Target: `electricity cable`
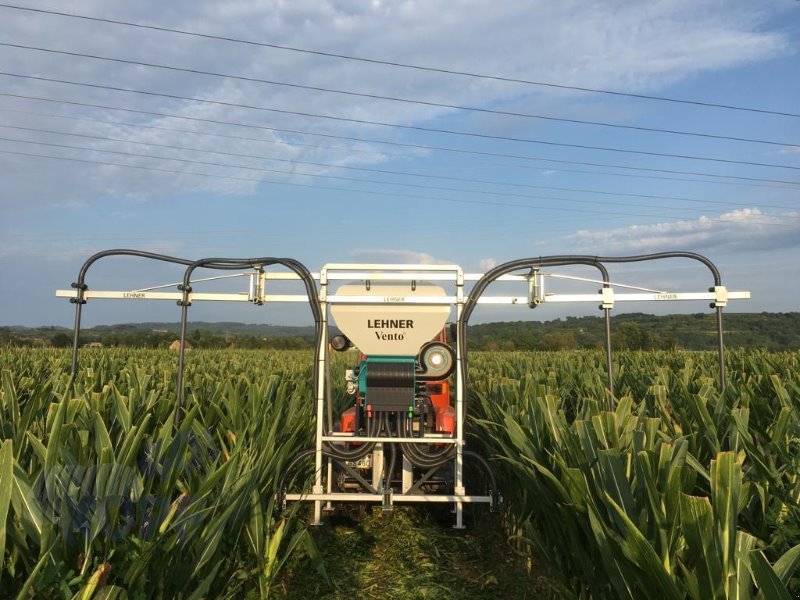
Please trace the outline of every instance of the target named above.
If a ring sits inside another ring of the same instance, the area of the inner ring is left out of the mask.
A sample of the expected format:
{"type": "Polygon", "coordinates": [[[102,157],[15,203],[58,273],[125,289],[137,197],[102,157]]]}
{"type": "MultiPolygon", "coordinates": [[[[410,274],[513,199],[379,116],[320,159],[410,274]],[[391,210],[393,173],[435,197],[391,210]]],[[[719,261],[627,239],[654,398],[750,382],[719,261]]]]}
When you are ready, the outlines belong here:
{"type": "Polygon", "coordinates": [[[263,42],[229,36],[225,36],[107,18],[8,4],[0,4],[3,8],[128,27],[183,35],[206,39],[281,50],[371,64],[381,65],[436,73],[535,86],[647,100],[737,111],[741,111],[797,118],[800,114],[755,107],[751,107],[628,92],[531,80],[478,73],[371,58],[263,42]]]}
{"type": "MultiPolygon", "coordinates": [[[[593,211],[584,209],[572,209],[561,206],[556,207],[480,200],[470,200],[458,198],[426,196],[413,194],[385,192],[328,186],[230,176],[155,167],[69,157],[48,155],[0,149],[0,153],[14,155],[60,161],[66,161],[134,169],[148,171],[246,182],[251,183],[267,183],[277,185],[369,195],[374,196],[397,197],[408,199],[417,199],[429,201],[440,201],[464,204],[482,205],[562,212],[573,212],[593,214],[604,216],[615,215],[620,216],[652,218],[661,218],[673,221],[686,220],[683,216],[651,214],[630,212],[593,211]]],[[[799,218],[792,215],[780,215],[781,221],[764,221],[748,220],[749,224],[760,224],[772,226],[795,227],[790,223],[785,223],[787,219],[799,218]]],[[[723,218],[706,218],[709,222],[732,223],[738,222],[723,218]]]]}
{"type": "MultiPolygon", "coordinates": [[[[322,144],[309,144],[291,141],[240,136],[127,122],[105,120],[20,110],[0,108],[0,112],[10,112],[34,116],[40,116],[118,126],[149,129],[202,136],[215,137],[283,146],[309,148],[317,150],[340,150],[352,153],[374,156],[377,151],[352,147],[322,144]]],[[[787,189],[793,182],[776,180],[776,185],[749,183],[737,181],[725,181],[624,173],[550,167],[548,170],[560,173],[569,173],[640,179],[648,179],[668,181],[779,189],[787,189]]],[[[170,148],[179,148],[170,145],[126,139],[20,126],[0,123],[0,128],[4,128],[94,139],[142,145],[151,145],[170,148]]],[[[538,170],[543,167],[510,163],[498,163],[484,162],[483,166],[532,170],[538,170]]],[[[227,153],[216,150],[191,149],[200,152],[206,152],[253,158],[262,158],[252,155],[227,153]]],[[[393,157],[408,158],[408,153],[380,151],[380,154],[393,157]]],[[[342,166],[341,168],[353,169],[356,167],[342,166]]],[[[576,161],[555,161],[559,162],[578,162],[576,161]]],[[[795,185],[800,185],[800,182],[794,182],[795,185]]]]}
{"type": "MultiPolygon", "coordinates": [[[[620,196],[650,199],[672,200],[686,202],[749,207],[751,204],[673,196],[622,192],[602,190],[539,185],[493,180],[487,180],[384,169],[308,161],[286,158],[237,153],[153,142],[144,142],[111,137],[1,124],[0,128],[4,128],[106,141],[125,143],[136,145],[220,155],[234,157],[322,167],[355,171],[469,183],[506,186],[510,187],[593,194],[611,196],[620,196]]],[[[81,146],[61,145],[52,144],[56,147],[129,155],[129,153],[81,146]]],[[[52,145],[45,142],[0,137],[2,141],[13,141],[42,145],[52,145]]],[[[132,154],[138,156],[168,160],[182,161],[185,159],[157,156],[132,154]]],[[[245,166],[202,162],[208,164],[233,168],[252,169],[245,166]]],[[[760,206],[772,208],[783,208],[785,206],[762,204],[760,206]]],[[[445,191],[468,191],[449,188],[445,191]]],[[[607,204],[624,204],[610,202],[607,204]]]]}
{"type": "MultiPolygon", "coordinates": [[[[112,150],[103,150],[82,146],[0,137],[0,141],[21,143],[66,149],[78,150],[140,158],[175,161],[187,164],[194,164],[282,175],[301,176],[351,182],[406,187],[417,189],[475,194],[487,196],[543,200],[552,200],[595,205],[599,204],[628,206],[627,204],[613,201],[603,201],[578,199],[482,190],[420,184],[416,183],[367,179],[305,172],[290,170],[273,169],[216,162],[112,150]]],[[[549,189],[557,189],[615,196],[628,196],[636,198],[664,199],[691,202],[700,202],[747,207],[751,205],[720,201],[692,199],[676,197],[570,189],[539,186],[527,186],[549,189]]],[[[638,204],[642,208],[662,209],[662,206],[638,204]]],[[[698,209],[685,207],[681,209],[696,212],[706,212],[702,209],[698,209]]],[[[786,208],[785,206],[761,205],[773,208],[786,208]]],[[[574,209],[578,212],[592,212],[582,210],[574,209]]],[[[612,214],[609,210],[600,214],[612,214]]]]}
{"type": "MultiPolygon", "coordinates": [[[[0,92],[0,96],[12,98],[34,100],[43,102],[146,115],[219,125],[274,132],[378,144],[415,149],[438,151],[450,153],[544,162],[555,164],[564,164],[614,168],[623,170],[699,176],[720,179],[773,183],[791,185],[800,185],[800,181],[784,180],[718,174],[696,171],[689,171],[648,167],[638,167],[613,163],[566,160],[515,154],[501,153],[433,145],[420,144],[373,138],[341,135],[303,130],[280,128],[252,123],[203,118],[101,104],[97,104],[45,97],[16,94],[8,92],[0,92]]],[[[171,130],[157,126],[140,124],[126,124],[132,126],[171,130]]],[[[80,120],[83,118],[60,115],[48,115],[63,118],[74,118],[80,120]]],[[[202,135],[219,135],[225,137],[224,134],[208,134],[200,132],[193,132],[202,135]]],[[[107,122],[98,120],[88,119],[92,121],[107,122]]]]}
{"type": "Polygon", "coordinates": [[[110,62],[207,76],[219,78],[278,86],[315,92],[327,93],[445,109],[495,115],[610,128],[650,133],[657,133],[680,136],[699,137],[709,139],[771,145],[785,147],[800,147],[799,143],[750,138],[708,133],[630,125],[615,123],[577,119],[538,114],[527,113],[453,104],[339,89],[229,74],[197,69],[113,57],[4,42],[0,42],[0,47],[6,47],[52,54],[110,62]]]}
{"type": "Polygon", "coordinates": [[[74,81],[56,78],[30,75],[0,71],[0,75],[15,78],[41,81],[94,89],[100,89],[194,102],[219,106],[285,114],[342,122],[432,133],[436,133],[480,139],[487,139],[552,146],[659,157],[674,158],[722,163],[795,170],[800,171],[800,166],[795,166],[711,157],[617,148],[613,147],[576,144],[510,136],[503,136],[447,129],[393,123],[363,119],[358,119],[253,105],[156,92],[145,90],[74,81]]]}

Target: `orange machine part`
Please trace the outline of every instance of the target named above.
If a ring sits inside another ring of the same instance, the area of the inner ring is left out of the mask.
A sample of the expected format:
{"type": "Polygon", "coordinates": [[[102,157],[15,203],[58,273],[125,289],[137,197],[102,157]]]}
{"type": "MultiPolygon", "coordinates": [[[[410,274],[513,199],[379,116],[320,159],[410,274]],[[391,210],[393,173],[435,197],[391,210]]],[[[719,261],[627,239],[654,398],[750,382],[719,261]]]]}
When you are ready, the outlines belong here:
{"type": "Polygon", "coordinates": [[[442,433],[453,434],[455,430],[455,410],[450,404],[450,385],[448,380],[434,382],[428,382],[426,385],[426,392],[430,397],[435,413],[436,433],[442,433]]]}
{"type": "Polygon", "coordinates": [[[355,407],[352,407],[345,410],[341,415],[341,432],[355,432],[355,407]]]}

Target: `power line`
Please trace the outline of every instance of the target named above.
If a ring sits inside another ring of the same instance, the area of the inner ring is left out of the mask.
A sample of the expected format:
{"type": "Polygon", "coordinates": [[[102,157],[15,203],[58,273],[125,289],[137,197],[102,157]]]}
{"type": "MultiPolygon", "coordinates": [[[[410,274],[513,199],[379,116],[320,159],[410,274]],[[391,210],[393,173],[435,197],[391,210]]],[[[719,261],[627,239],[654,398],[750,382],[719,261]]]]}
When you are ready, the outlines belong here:
{"type": "Polygon", "coordinates": [[[577,86],[493,75],[399,62],[289,46],[231,37],[107,18],[94,17],[86,15],[7,4],[0,4],[0,8],[4,8],[129,27],[241,44],[365,63],[422,71],[502,82],[615,96],[704,107],[798,118],[800,114],[760,108],[709,102],[653,95],[641,94],[581,86],[577,86]]]}
{"type": "MultiPolygon", "coordinates": [[[[596,214],[605,216],[610,215],[650,218],[656,217],[675,221],[679,221],[686,218],[669,215],[659,215],[628,212],[596,211],[584,209],[573,209],[562,206],[556,207],[481,200],[469,200],[461,198],[437,197],[364,190],[269,180],[269,184],[371,195],[451,202],[455,203],[509,207],[562,212],[572,212],[596,214]]],[[[47,155],[0,149],[0,153],[28,157],[93,164],[167,173],[238,181],[254,183],[263,183],[260,179],[220,175],[127,164],[76,158],[47,155]]],[[[789,223],[780,221],[776,222],[761,222],[759,224],[778,226],[795,226],[789,223]]],[[[707,218],[708,221],[726,223],[739,223],[730,219],[718,218],[707,218]]],[[[781,219],[786,219],[787,215],[781,215],[781,219]]],[[[750,224],[759,222],[750,220],[750,224]]]]}
{"type": "MultiPolygon", "coordinates": [[[[341,150],[350,153],[361,153],[374,156],[377,151],[329,144],[313,144],[217,133],[120,121],[113,121],[68,115],[30,111],[16,109],[0,108],[0,112],[5,112],[66,120],[145,129],[245,141],[284,146],[309,148],[319,150],[341,150]]],[[[782,185],[757,184],[734,181],[718,181],[692,178],[670,177],[655,175],[640,175],[628,173],[579,169],[567,169],[560,167],[551,167],[547,170],[560,173],[572,173],[627,178],[660,180],[721,185],[740,186],[787,190],[789,182],[778,182],[782,185]]],[[[531,170],[542,170],[541,166],[522,165],[514,163],[499,163],[483,162],[482,166],[490,166],[531,170]]],[[[0,127],[86,137],[85,135],[68,132],[30,128],[20,126],[0,125],[0,127]]],[[[388,152],[381,150],[380,154],[395,157],[407,158],[409,154],[397,152],[388,152]]],[[[139,144],[144,143],[122,138],[114,138],[114,141],[139,144]]],[[[532,161],[540,160],[547,161],[548,159],[531,158],[532,161]]]]}
{"type": "MultiPolygon", "coordinates": [[[[800,181],[785,180],[716,174],[704,172],[646,167],[638,167],[613,163],[592,162],[556,159],[515,154],[501,153],[405,142],[373,138],[350,136],[275,127],[251,123],[195,117],[109,105],[89,103],[38,96],[23,95],[0,91],[0,96],[37,101],[146,115],[219,125],[242,127],[242,128],[352,141],[461,154],[562,164],[612,168],[635,171],[699,176],[717,179],[729,179],[738,181],[761,182],[791,185],[800,185],[800,181]]],[[[237,139],[249,139],[253,141],[271,142],[266,140],[182,130],[173,130],[204,135],[215,135],[237,139]]],[[[127,124],[131,126],[170,130],[173,129],[141,124],[127,124]]],[[[82,118],[60,115],[48,115],[60,118],[82,118]]]]}
{"type": "Polygon", "coordinates": [[[657,157],[675,158],[752,166],[798,170],[800,166],[794,166],[719,158],[676,154],[567,143],[508,136],[502,136],[461,131],[391,123],[361,119],[357,119],[252,105],[148,91],[52,78],[6,72],[0,72],[0,75],[16,78],[50,82],[95,89],[101,89],[188,101],[227,107],[278,113],[366,125],[435,133],[482,139],[487,139],[589,150],[594,150],[657,157]]]}
{"type": "MultiPolygon", "coordinates": [[[[126,143],[143,146],[150,146],[174,150],[195,152],[258,160],[264,160],[285,163],[381,174],[443,180],[465,183],[506,186],[510,187],[591,194],[607,196],[663,200],[748,207],[749,204],[735,202],[650,194],[632,193],[593,189],[538,185],[522,183],[468,178],[404,171],[309,161],[296,159],[248,154],[183,146],[153,142],[145,142],[105,136],[60,131],[12,125],[0,124],[0,128],[77,137],[86,139],[126,143]]],[[[0,137],[4,141],[14,141],[60,147],[122,154],[127,155],[183,161],[184,159],[135,154],[87,147],[61,145],[35,141],[14,139],[0,137]]],[[[221,166],[246,169],[251,167],[213,163],[214,166],[221,166]]],[[[772,208],[784,208],[784,206],[762,204],[761,206],[772,208]]],[[[466,190],[447,190],[451,191],[468,191],[466,190]]]]}
{"type": "MultiPolygon", "coordinates": [[[[561,202],[569,202],[594,205],[601,204],[628,206],[624,203],[609,201],[598,202],[594,200],[586,200],[570,198],[543,196],[505,192],[497,192],[399,182],[356,178],[322,174],[254,167],[208,161],[204,161],[112,150],[100,150],[95,148],[11,138],[0,137],[0,141],[4,141],[22,143],[74,150],[80,150],[140,158],[160,160],[169,160],[189,164],[194,164],[284,175],[331,179],[350,182],[385,185],[392,185],[417,189],[476,194],[492,196],[542,200],[555,200],[561,202]]],[[[639,203],[638,207],[661,209],[662,206],[643,205],[639,203]]],[[[687,210],[703,213],[702,209],[682,208],[687,210]]],[[[660,199],[654,196],[640,196],[648,198],[660,199]]],[[[699,200],[687,200],[697,202],[699,200]]]]}
{"type": "MultiPolygon", "coordinates": [[[[544,210],[589,213],[606,215],[613,214],[624,216],[656,217],[670,219],[677,219],[679,218],[666,215],[659,215],[631,213],[616,213],[605,211],[595,211],[580,209],[572,209],[565,207],[550,207],[511,203],[437,197],[363,190],[287,182],[269,180],[270,184],[348,192],[382,196],[386,196],[471,204],[525,208],[544,210]]],[[[256,183],[262,183],[262,179],[220,175],[169,169],[103,161],[46,155],[0,149],[1,153],[30,157],[34,157],[119,167],[175,174],[205,177],[256,183]]]]}
{"type": "Polygon", "coordinates": [[[786,147],[800,147],[798,143],[758,139],[707,133],[629,125],[604,122],[557,117],[546,115],[516,112],[389,96],[272,80],[209,71],[119,58],[10,43],[0,41],[0,47],[6,47],[117,63],[214,77],[256,83],[313,91],[417,105],[463,111],[574,124],[596,126],[618,129],[720,140],[762,144],[786,147]]]}

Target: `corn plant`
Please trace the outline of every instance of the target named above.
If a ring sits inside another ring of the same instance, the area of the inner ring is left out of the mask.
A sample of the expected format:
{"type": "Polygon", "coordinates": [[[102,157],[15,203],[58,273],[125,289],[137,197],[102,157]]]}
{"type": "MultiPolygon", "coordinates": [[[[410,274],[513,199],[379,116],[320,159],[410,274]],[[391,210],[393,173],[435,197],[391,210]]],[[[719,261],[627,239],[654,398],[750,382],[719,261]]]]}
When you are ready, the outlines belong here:
{"type": "Polygon", "coordinates": [[[266,598],[288,553],[302,550],[314,555],[313,543],[295,510],[278,517],[273,509],[277,482],[285,466],[311,441],[310,355],[244,352],[225,354],[196,352],[187,373],[188,411],[175,428],[174,356],[163,351],[103,351],[83,356],[83,368],[71,393],[65,371],[67,355],[56,352],[9,351],[1,359],[2,387],[0,394],[0,556],[4,562],[0,582],[1,597],[161,597],[166,598],[239,597],[249,592],[266,598]]]}
{"type": "Polygon", "coordinates": [[[788,598],[799,589],[792,577],[800,560],[800,526],[797,448],[800,431],[797,408],[800,397],[796,355],[736,354],[730,359],[736,374],[722,393],[713,388],[713,357],[702,354],[664,353],[629,353],[621,355],[617,368],[620,396],[615,410],[610,412],[601,384],[602,356],[585,354],[515,355],[498,377],[474,378],[479,366],[499,360],[498,356],[478,357],[472,365],[473,419],[480,433],[474,440],[496,457],[516,529],[524,531],[532,552],[578,598],[788,598]]]}

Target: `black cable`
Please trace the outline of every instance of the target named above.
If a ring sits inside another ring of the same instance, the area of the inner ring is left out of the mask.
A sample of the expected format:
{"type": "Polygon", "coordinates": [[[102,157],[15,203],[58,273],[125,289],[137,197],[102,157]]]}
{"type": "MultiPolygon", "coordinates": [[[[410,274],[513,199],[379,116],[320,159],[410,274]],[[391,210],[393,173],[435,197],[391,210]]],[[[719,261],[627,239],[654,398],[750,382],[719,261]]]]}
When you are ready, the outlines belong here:
{"type": "MultiPolygon", "coordinates": [[[[602,263],[596,257],[588,255],[557,255],[550,256],[525,258],[507,262],[497,266],[487,272],[476,282],[475,286],[471,289],[460,318],[457,322],[457,345],[462,358],[461,377],[458,381],[462,388],[462,393],[465,398],[468,379],[468,367],[466,337],[468,321],[477,304],[478,300],[490,284],[503,275],[518,270],[554,266],[577,265],[585,265],[595,267],[600,271],[604,283],[604,287],[608,287],[609,277],[608,271],[602,263]]],[[[610,326],[610,309],[604,309],[604,317],[606,329],[605,351],[606,355],[607,384],[611,399],[611,406],[614,407],[615,401],[613,396],[614,386],[611,359],[610,326]]],[[[466,421],[466,409],[462,418],[466,421]]],[[[457,426],[462,427],[461,422],[457,426]]]]}
{"type": "MultiPolygon", "coordinates": [[[[589,200],[514,193],[510,192],[497,192],[402,182],[348,177],[336,175],[330,175],[290,170],[273,169],[216,162],[114,150],[97,149],[92,147],[71,145],[12,138],[0,137],[0,141],[12,142],[75,150],[79,150],[133,157],[228,168],[282,175],[303,176],[349,182],[396,186],[417,189],[474,194],[485,196],[541,200],[555,200],[559,202],[569,202],[581,204],[630,206],[623,202],[589,200]]],[[[706,201],[688,198],[629,193],[619,193],[594,190],[587,190],[530,185],[526,187],[580,192],[609,196],[627,196],[631,197],[673,200],[747,207],[751,205],[710,200],[706,201]]],[[[557,210],[571,212],[600,214],[605,215],[636,216],[637,213],[587,210],[560,206],[557,210]]],[[[519,206],[544,210],[553,209],[548,207],[503,203],[497,203],[506,206],[519,206]]],[[[681,210],[705,214],[705,209],[685,207],[681,210]]],[[[636,207],[660,209],[665,207],[639,203],[636,207]]],[[[649,215],[639,214],[638,216],[666,218],[674,218],[669,215],[649,215]]],[[[786,208],[778,205],[761,205],[774,208],[786,208]]],[[[460,199],[455,201],[465,203],[471,203],[466,200],[460,199]]],[[[759,221],[749,221],[754,224],[759,221]]]]}
{"type": "MultiPolygon", "coordinates": [[[[455,447],[451,444],[447,444],[437,450],[431,451],[426,449],[419,444],[411,442],[400,443],[404,455],[416,466],[423,468],[431,468],[439,466],[452,459],[455,455],[455,447]]],[[[408,414],[401,415],[401,438],[409,438],[413,437],[413,426],[407,415],[408,414]]]]}
{"type": "Polygon", "coordinates": [[[527,138],[494,135],[445,129],[342,117],[246,104],[229,102],[127,88],[66,80],[62,79],[5,72],[0,72],[2,76],[83,87],[138,94],[154,97],[160,97],[234,108],[238,108],[336,121],[366,125],[460,136],[473,138],[498,140],[552,146],[659,157],[675,158],[752,166],[800,170],[800,167],[767,163],[690,155],[665,153],[580,144],[574,144],[527,138]]]}
{"type": "Polygon", "coordinates": [[[180,412],[184,396],[183,381],[183,375],[185,355],[185,343],[188,314],[189,298],[191,291],[191,275],[199,267],[220,270],[239,270],[243,268],[250,268],[259,269],[265,266],[281,265],[296,273],[304,285],[315,324],[315,341],[314,368],[312,376],[313,388],[316,392],[319,386],[319,376],[316,368],[319,356],[319,351],[323,337],[322,324],[323,320],[317,292],[316,284],[310,272],[302,263],[290,258],[260,257],[256,258],[204,258],[191,262],[184,271],[183,283],[178,287],[183,293],[183,299],[177,303],[181,306],[180,341],[178,360],[176,426],[179,421],[180,412]]]}
{"type": "MultiPolygon", "coordinates": [[[[331,442],[326,442],[323,447],[330,453],[343,460],[355,461],[365,456],[374,450],[376,442],[367,442],[352,448],[346,448],[331,442]]],[[[381,423],[376,414],[374,417],[367,419],[367,424],[366,437],[375,437],[380,434],[381,423]]],[[[323,430],[323,435],[331,435],[333,431],[327,431],[323,430]]],[[[347,438],[343,438],[342,443],[347,443],[347,438]]]]}
{"type": "MultiPolygon", "coordinates": [[[[322,167],[372,173],[490,185],[498,185],[528,189],[535,189],[638,198],[668,200],[696,203],[748,207],[753,204],[652,194],[646,194],[579,188],[537,185],[496,180],[487,180],[365,167],[357,167],[346,165],[231,152],[214,149],[207,149],[152,142],[144,142],[112,137],[12,125],[0,124],[0,128],[51,134],[153,147],[234,157],[322,167]]],[[[82,146],[66,145],[30,140],[0,137],[0,141],[8,141],[116,154],[182,162],[196,162],[200,164],[248,170],[261,170],[252,167],[222,163],[199,161],[161,156],[132,153],[82,146]]],[[[432,188],[447,191],[470,192],[476,191],[450,188],[432,188]]],[[[594,203],[575,199],[567,199],[557,198],[561,200],[580,203],[594,203]]],[[[786,207],[760,203],[760,207],[777,208],[786,207]]],[[[310,175],[293,171],[279,171],[280,173],[310,175]]],[[[627,203],[609,202],[602,203],[627,206],[627,203]]],[[[523,196],[527,198],[548,199],[556,199],[544,197],[523,196]]],[[[663,208],[659,206],[638,205],[649,208],[663,208]]],[[[695,209],[703,213],[705,209],[695,209]]],[[[372,182],[368,180],[358,180],[372,182]]]]}
{"type": "Polygon", "coordinates": [[[697,106],[791,117],[800,117],[800,114],[765,109],[651,95],[623,92],[604,89],[569,85],[484,74],[383,60],[288,46],[224,36],[203,33],[118,20],[8,4],[0,4],[4,8],[104,23],[208,39],[249,45],[340,59],[387,66],[497,81],[561,89],[664,102],[684,104],[697,106]]]}
{"type": "MultiPolygon", "coordinates": [[[[396,443],[390,443],[388,444],[390,456],[389,465],[385,473],[384,486],[384,493],[392,488],[391,487],[392,477],[396,466],[397,452],[396,443]]],[[[391,426],[390,418],[387,414],[385,421],[388,437],[395,437],[394,432],[391,426]]],[[[395,415],[397,418],[397,414],[395,411],[395,415]]]]}
{"type": "MultiPolygon", "coordinates": [[[[630,166],[612,163],[565,160],[514,154],[490,152],[433,145],[419,144],[372,138],[340,135],[302,130],[279,128],[250,123],[184,116],[176,114],[142,110],[109,105],[88,103],[45,97],[0,92],[0,96],[76,106],[146,115],[243,128],[369,143],[452,153],[558,164],[563,164],[613,168],[623,170],[697,176],[719,179],[773,183],[791,185],[800,185],[800,181],[783,180],[716,174],[704,172],[630,166]]],[[[158,129],[183,133],[191,133],[270,143],[284,143],[288,145],[305,145],[290,142],[267,140],[170,128],[141,124],[113,122],[63,115],[52,115],[44,114],[43,116],[125,125],[126,126],[158,129]]],[[[29,111],[6,110],[25,113],[29,111]]]]}
{"type": "MultiPolygon", "coordinates": [[[[191,289],[190,281],[191,273],[199,266],[214,269],[238,269],[249,267],[257,268],[269,264],[280,264],[295,272],[304,283],[309,303],[315,322],[315,358],[316,360],[322,334],[322,316],[315,283],[311,274],[305,266],[293,259],[233,259],[225,258],[203,259],[196,261],[149,252],[129,249],[111,249],[94,254],[83,263],[76,282],[70,284],[77,292],[76,298],[70,299],[76,306],[70,383],[68,387],[72,388],[77,370],[78,342],[81,322],[82,305],[86,303],[84,292],[88,289],[85,280],[88,269],[100,259],[111,256],[130,256],[168,262],[187,266],[180,289],[184,292],[182,300],[177,303],[181,306],[181,325],[179,357],[176,387],[177,391],[177,400],[175,418],[175,426],[179,426],[181,406],[184,394],[183,379],[188,300],[191,289]]],[[[313,369],[314,389],[317,389],[317,370],[313,369]]]]}
{"type": "MultiPolygon", "coordinates": [[[[164,173],[194,176],[209,178],[239,181],[251,183],[267,183],[275,185],[334,191],[368,195],[368,196],[397,197],[404,199],[416,199],[467,204],[530,209],[540,211],[573,212],[602,215],[606,218],[610,215],[636,216],[648,218],[656,217],[673,221],[687,218],[671,215],[664,215],[629,212],[621,213],[610,211],[595,211],[583,209],[572,209],[561,206],[556,207],[515,203],[474,200],[459,198],[439,197],[405,193],[397,193],[309,184],[221,175],[198,172],[177,170],[104,161],[38,154],[0,149],[0,154],[7,154],[60,161],[66,161],[111,166],[164,173]]],[[[778,222],[765,222],[752,220],[748,223],[788,227],[794,227],[792,223],[778,222]]],[[[707,218],[708,221],[726,223],[731,221],[723,218],[707,218]]],[[[561,198],[552,198],[560,201],[569,200],[561,198]]],[[[520,196],[522,197],[535,198],[532,196],[520,196]]],[[[353,180],[363,182],[366,180],[353,180]]]]}
{"type": "Polygon", "coordinates": [[[508,111],[390,96],[287,82],[278,81],[176,66],[69,51],[4,42],[0,42],[0,47],[5,47],[117,63],[214,77],[312,91],[431,107],[462,111],[496,115],[602,127],[634,131],[749,143],[753,143],[786,147],[800,147],[798,143],[758,139],[707,133],[629,125],[614,123],[566,118],[537,114],[508,111]]]}
{"type": "Polygon", "coordinates": [[[489,478],[491,487],[491,491],[496,492],[498,489],[496,479],[494,473],[489,464],[481,455],[473,451],[463,450],[461,454],[465,457],[469,457],[476,460],[483,468],[489,478]]]}

